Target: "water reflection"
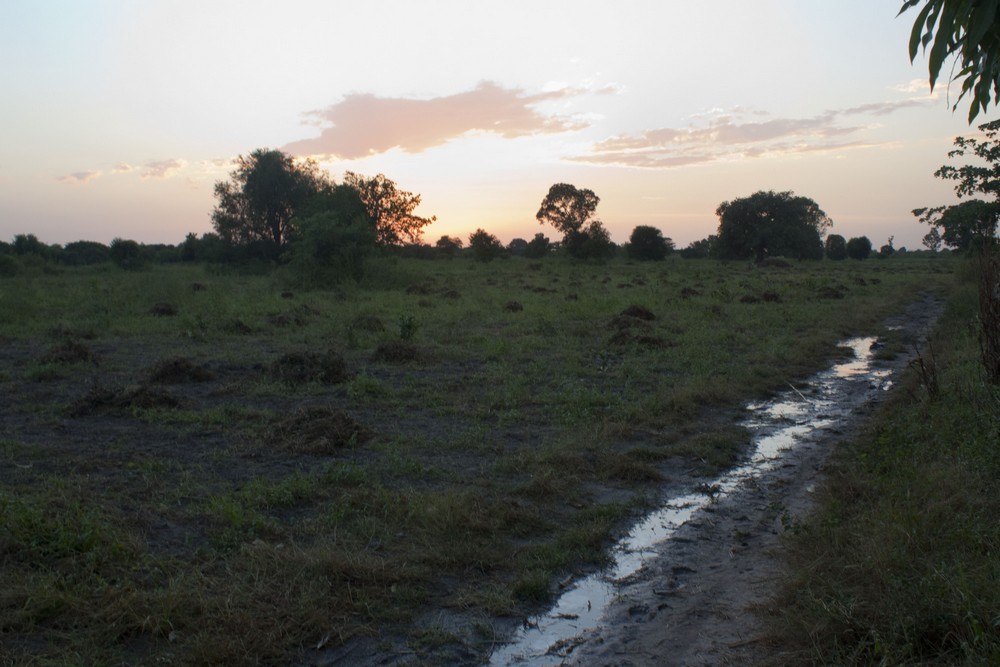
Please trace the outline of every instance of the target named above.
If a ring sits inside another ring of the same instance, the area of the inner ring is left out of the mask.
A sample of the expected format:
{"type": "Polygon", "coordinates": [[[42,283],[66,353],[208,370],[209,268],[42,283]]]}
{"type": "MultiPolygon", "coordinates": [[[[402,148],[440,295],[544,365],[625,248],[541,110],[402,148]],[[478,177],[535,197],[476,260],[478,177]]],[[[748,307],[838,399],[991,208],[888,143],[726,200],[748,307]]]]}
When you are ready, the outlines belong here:
{"type": "Polygon", "coordinates": [[[548,612],[528,619],[507,645],[500,646],[493,654],[489,664],[494,666],[521,665],[536,667],[562,664],[568,652],[598,626],[602,615],[617,595],[619,583],[638,573],[647,562],[657,558],[664,544],[677,529],[710,503],[731,493],[749,479],[773,469],[785,451],[822,430],[839,426],[875,392],[887,388],[890,371],[871,369],[873,337],[848,340],[842,346],[852,349],[853,357],[815,376],[802,389],[793,387],[770,402],[747,405],[749,415],[744,424],[753,436],[753,450],[748,462],[699,487],[705,490],[667,499],[662,507],[637,524],[612,550],[613,564],[604,571],[571,583],[548,612]]]}

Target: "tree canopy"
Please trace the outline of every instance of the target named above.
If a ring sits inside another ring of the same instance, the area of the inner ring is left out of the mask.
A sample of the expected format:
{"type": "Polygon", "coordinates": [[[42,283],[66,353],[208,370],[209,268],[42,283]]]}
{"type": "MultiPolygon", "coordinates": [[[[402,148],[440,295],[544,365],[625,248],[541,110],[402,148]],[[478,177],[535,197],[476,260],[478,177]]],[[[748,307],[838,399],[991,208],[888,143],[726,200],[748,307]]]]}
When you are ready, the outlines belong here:
{"type": "Polygon", "coordinates": [[[239,245],[261,242],[272,245],[277,250],[281,249],[291,228],[292,221],[304,206],[330,183],[312,160],[299,161],[280,151],[262,148],[254,151],[245,157],[241,155],[235,159],[236,169],[230,173],[230,180],[217,182],[214,189],[218,202],[212,213],[213,227],[225,241],[239,245]]]}
{"type": "Polygon", "coordinates": [[[865,236],[855,237],[848,240],[846,247],[847,254],[849,258],[859,260],[864,260],[870,257],[872,250],[872,242],[865,236]]]}
{"type": "Polygon", "coordinates": [[[635,227],[631,233],[627,249],[627,253],[630,258],[640,260],[663,260],[668,254],[674,250],[674,244],[672,240],[664,237],[660,229],[647,225],[640,225],[635,227]]]}
{"type": "Polygon", "coordinates": [[[938,178],[954,181],[954,188],[958,198],[983,195],[992,200],[970,199],[955,205],[916,209],[912,212],[920,221],[940,229],[940,240],[950,247],[963,250],[990,244],[995,240],[997,224],[1000,216],[1000,126],[1000,120],[978,126],[984,135],[984,139],[957,137],[954,142],[956,148],[949,152],[949,157],[973,157],[979,159],[978,163],[959,166],[944,165],[934,173],[938,178]]]}
{"type": "Polygon", "coordinates": [[[423,228],[435,221],[437,217],[426,218],[413,214],[421,202],[421,195],[398,189],[396,183],[382,174],[372,177],[368,177],[351,172],[345,172],[344,183],[356,190],[365,206],[368,215],[375,224],[377,243],[381,246],[397,245],[403,242],[416,243],[420,241],[423,228]]]}
{"type": "Polygon", "coordinates": [[[796,196],[791,192],[759,191],[748,197],[723,202],[716,211],[720,221],[716,244],[719,257],[723,259],[741,259],[752,258],[759,263],[769,255],[793,257],[799,259],[821,259],[823,254],[822,234],[833,223],[811,198],[796,196]]]}
{"type": "Polygon", "coordinates": [[[558,183],[551,186],[536,215],[536,219],[543,224],[547,222],[560,232],[566,235],[572,232],[580,232],[591,219],[595,212],[600,199],[591,189],[580,189],[570,184],[558,183]]]}
{"type": "Polygon", "coordinates": [[[996,104],[1000,101],[1000,17],[997,0],[904,0],[897,16],[919,5],[924,5],[914,20],[909,43],[909,55],[912,62],[921,49],[928,52],[929,83],[932,91],[938,79],[942,67],[949,56],[956,56],[959,69],[952,77],[952,81],[961,81],[961,92],[952,110],[957,109],[959,102],[967,95],[971,96],[968,120],[970,125],[980,112],[985,112],[991,100],[996,104]]]}

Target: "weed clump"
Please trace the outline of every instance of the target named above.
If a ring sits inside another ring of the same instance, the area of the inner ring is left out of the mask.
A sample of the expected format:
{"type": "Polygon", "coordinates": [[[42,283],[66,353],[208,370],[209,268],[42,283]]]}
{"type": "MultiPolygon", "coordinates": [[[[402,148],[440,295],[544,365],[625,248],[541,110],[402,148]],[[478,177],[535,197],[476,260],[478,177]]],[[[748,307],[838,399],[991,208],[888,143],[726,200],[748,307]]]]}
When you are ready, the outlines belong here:
{"type": "Polygon", "coordinates": [[[375,435],[372,431],[342,411],[322,406],[303,407],[291,415],[275,422],[266,432],[265,439],[270,445],[300,453],[313,454],[331,454],[340,449],[368,442],[375,435]]]}
{"type": "Polygon", "coordinates": [[[215,379],[215,374],[203,367],[197,366],[187,358],[179,357],[160,361],[149,371],[149,382],[157,384],[179,384],[191,382],[207,382],[215,379]]]}
{"type": "Polygon", "coordinates": [[[824,299],[843,299],[845,296],[845,288],[841,286],[835,287],[829,286],[825,286],[817,290],[817,297],[824,299]]]}
{"type": "Polygon", "coordinates": [[[520,302],[516,301],[509,301],[503,305],[503,309],[507,312],[519,312],[523,311],[523,306],[520,302]]]}
{"type": "Polygon", "coordinates": [[[652,321],[656,319],[655,313],[643,306],[633,304],[622,311],[621,315],[645,321],[652,321]]]}
{"type": "Polygon", "coordinates": [[[377,347],[372,356],[372,361],[396,364],[402,364],[419,361],[422,357],[418,348],[412,344],[401,340],[393,340],[381,344],[377,347]]]}
{"type": "Polygon", "coordinates": [[[164,302],[160,302],[155,304],[150,308],[149,313],[155,316],[162,317],[170,317],[178,315],[178,308],[172,304],[164,302]]]}
{"type": "Polygon", "coordinates": [[[270,366],[270,375],[275,379],[289,385],[298,385],[314,382],[326,384],[340,384],[350,379],[351,375],[342,356],[333,350],[322,353],[306,351],[291,352],[284,355],[270,366]]]}
{"type": "Polygon", "coordinates": [[[41,361],[48,364],[69,365],[89,361],[95,361],[96,359],[92,351],[85,345],[77,341],[68,339],[52,347],[42,356],[41,361]]]}
{"type": "Polygon", "coordinates": [[[372,333],[379,333],[385,331],[385,325],[379,317],[372,315],[359,315],[351,321],[350,328],[357,331],[362,331],[372,333]]]}
{"type": "Polygon", "coordinates": [[[180,401],[170,394],[159,389],[143,385],[130,385],[125,387],[113,389],[100,386],[95,386],[84,396],[73,404],[70,411],[72,418],[111,412],[126,412],[134,410],[165,408],[171,409],[179,407],[180,401]]]}

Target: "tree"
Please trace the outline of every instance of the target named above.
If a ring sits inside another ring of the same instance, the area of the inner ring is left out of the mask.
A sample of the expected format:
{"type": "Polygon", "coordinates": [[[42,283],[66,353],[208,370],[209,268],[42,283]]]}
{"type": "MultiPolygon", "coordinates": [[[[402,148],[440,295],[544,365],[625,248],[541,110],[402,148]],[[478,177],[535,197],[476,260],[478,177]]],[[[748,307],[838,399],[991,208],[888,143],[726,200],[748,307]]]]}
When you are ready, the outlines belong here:
{"type": "Polygon", "coordinates": [[[475,258],[480,261],[485,262],[489,262],[496,258],[501,256],[504,252],[504,246],[497,237],[487,232],[480,227],[469,236],[469,246],[475,258]]]}
{"type": "Polygon", "coordinates": [[[375,225],[377,244],[382,247],[401,244],[404,240],[414,244],[420,241],[423,228],[436,220],[436,216],[426,218],[415,215],[414,211],[421,202],[421,195],[399,190],[396,183],[381,173],[372,178],[351,172],[345,172],[344,183],[356,190],[365,206],[368,215],[375,225]]]}
{"type": "Polygon", "coordinates": [[[536,215],[536,219],[542,224],[547,222],[559,231],[565,235],[582,230],[592,217],[600,200],[598,196],[590,189],[579,189],[570,184],[558,183],[551,186],[536,215]]]}
{"type": "Polygon", "coordinates": [[[794,257],[800,259],[821,259],[823,253],[822,234],[833,223],[812,199],[796,196],[791,192],[758,191],[751,196],[721,203],[716,212],[720,219],[717,246],[720,257],[724,259],[741,259],[752,258],[759,263],[769,255],[794,257]]]}
{"type": "Polygon", "coordinates": [[[827,237],[825,244],[825,253],[827,258],[831,260],[843,260],[848,257],[847,250],[847,242],[843,236],[836,234],[832,234],[827,237]]]}
{"type": "Polygon", "coordinates": [[[672,240],[663,236],[661,230],[651,226],[639,225],[634,228],[631,234],[627,249],[628,256],[633,259],[642,260],[663,260],[668,254],[674,250],[674,245],[672,240]]]}
{"type": "Polygon", "coordinates": [[[861,237],[854,237],[848,240],[846,248],[848,257],[852,259],[863,260],[867,259],[871,255],[872,249],[871,241],[865,236],[861,237]]]}
{"type": "Polygon", "coordinates": [[[525,257],[532,259],[539,259],[547,255],[551,249],[551,244],[549,239],[541,232],[535,234],[534,238],[528,242],[525,248],[525,257]]]}
{"type": "Polygon", "coordinates": [[[129,270],[135,270],[141,268],[143,264],[140,244],[133,240],[128,240],[120,238],[114,238],[110,244],[109,253],[111,259],[115,264],[121,268],[129,270]]]}
{"type": "Polygon", "coordinates": [[[880,247],[878,256],[881,260],[889,257],[895,254],[896,250],[893,243],[894,237],[890,236],[887,241],[887,243],[880,247]]]}
{"type": "Polygon", "coordinates": [[[939,231],[936,227],[933,227],[922,239],[922,244],[930,251],[935,253],[940,250],[942,243],[942,238],[939,231]]]}
{"type": "Polygon", "coordinates": [[[320,286],[338,283],[347,278],[358,280],[363,276],[365,259],[375,248],[374,230],[365,216],[359,216],[352,220],[345,220],[342,213],[329,210],[298,220],[294,237],[290,244],[290,268],[295,281],[302,286],[320,286]]]}
{"type": "Polygon", "coordinates": [[[996,0],[905,0],[897,16],[925,2],[913,23],[909,44],[911,64],[920,50],[930,47],[928,65],[930,87],[932,91],[940,74],[940,70],[947,58],[954,55],[960,68],[950,81],[962,80],[961,91],[952,111],[967,94],[971,96],[968,120],[970,125],[980,111],[986,112],[989,102],[1000,103],[1000,31],[998,27],[998,8],[996,0]]]}
{"type": "Polygon", "coordinates": [[[230,180],[217,182],[214,188],[218,202],[212,214],[213,227],[226,242],[244,246],[258,243],[268,248],[262,254],[274,257],[279,253],[292,227],[292,221],[321,191],[330,186],[328,179],[322,174],[314,160],[297,161],[280,150],[258,149],[246,156],[238,156],[235,161],[236,168],[230,175],[230,180]]]}
{"type": "Polygon", "coordinates": [[[707,259],[713,256],[716,251],[717,239],[716,235],[707,236],[709,237],[692,242],[685,248],[680,251],[681,257],[687,259],[707,259]]]}
{"type": "Polygon", "coordinates": [[[962,250],[985,247],[995,243],[997,223],[1000,218],[1000,137],[1000,120],[978,126],[984,134],[984,139],[957,137],[953,144],[957,147],[948,153],[949,157],[976,157],[980,163],[960,166],[944,165],[934,173],[940,179],[955,181],[954,189],[959,199],[980,194],[993,200],[970,199],[955,205],[916,209],[912,212],[921,221],[940,229],[941,240],[950,247],[962,250]]]}
{"type": "Polygon", "coordinates": [[[457,237],[450,237],[446,235],[442,235],[440,239],[435,243],[435,247],[438,253],[443,255],[452,259],[463,246],[463,242],[461,238],[457,237]]]}
{"type": "Polygon", "coordinates": [[[600,199],[594,192],[588,189],[580,189],[570,184],[558,183],[551,186],[536,215],[536,219],[542,224],[548,223],[563,234],[563,246],[571,256],[581,259],[607,257],[614,254],[615,246],[611,241],[609,234],[601,222],[593,217],[600,199]]]}
{"type": "Polygon", "coordinates": [[[513,238],[507,246],[507,251],[513,256],[522,256],[525,254],[528,243],[525,239],[519,238],[513,238]]]}

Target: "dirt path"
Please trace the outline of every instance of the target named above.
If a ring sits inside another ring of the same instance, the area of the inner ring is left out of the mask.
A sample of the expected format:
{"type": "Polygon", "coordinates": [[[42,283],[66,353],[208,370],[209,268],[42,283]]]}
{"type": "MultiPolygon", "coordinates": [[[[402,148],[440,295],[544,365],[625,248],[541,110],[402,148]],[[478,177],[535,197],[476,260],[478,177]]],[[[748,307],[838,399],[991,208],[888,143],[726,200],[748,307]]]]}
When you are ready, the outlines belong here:
{"type": "MultiPolygon", "coordinates": [[[[660,547],[657,557],[631,578],[620,583],[616,600],[606,611],[599,628],[586,634],[558,664],[582,667],[629,667],[673,665],[748,665],[775,659],[762,639],[760,621],[753,608],[767,602],[780,569],[775,553],[783,531],[812,509],[812,490],[821,480],[823,467],[832,447],[861,430],[886,391],[870,391],[867,400],[830,429],[821,429],[784,456],[778,466],[697,513],[660,547]]],[[[923,340],[944,306],[938,300],[928,297],[911,305],[903,315],[886,324],[903,329],[906,338],[923,340]]],[[[912,349],[892,360],[875,362],[878,369],[899,373],[913,357],[912,349]]]]}

